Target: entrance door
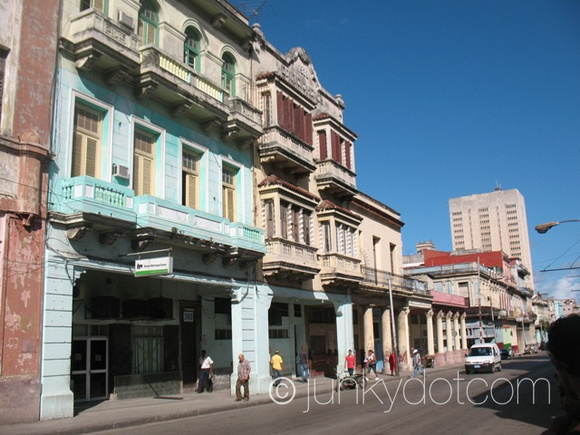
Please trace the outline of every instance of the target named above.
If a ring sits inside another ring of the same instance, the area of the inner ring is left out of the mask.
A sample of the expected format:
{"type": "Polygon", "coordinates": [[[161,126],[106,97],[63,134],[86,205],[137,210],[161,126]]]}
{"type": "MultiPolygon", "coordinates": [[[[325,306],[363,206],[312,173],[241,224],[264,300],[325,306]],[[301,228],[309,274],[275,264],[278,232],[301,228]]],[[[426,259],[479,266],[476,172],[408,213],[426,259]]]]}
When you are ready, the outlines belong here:
{"type": "Polygon", "coordinates": [[[180,309],[180,323],[181,357],[181,367],[184,386],[191,388],[197,380],[198,365],[196,356],[197,352],[196,342],[198,341],[197,332],[197,322],[200,321],[195,314],[200,312],[196,308],[192,302],[182,302],[180,309]]]}
{"type": "Polygon", "coordinates": [[[108,343],[107,338],[101,337],[90,337],[88,338],[74,338],[72,349],[72,387],[75,401],[84,401],[106,399],[108,395],[108,343]]]}

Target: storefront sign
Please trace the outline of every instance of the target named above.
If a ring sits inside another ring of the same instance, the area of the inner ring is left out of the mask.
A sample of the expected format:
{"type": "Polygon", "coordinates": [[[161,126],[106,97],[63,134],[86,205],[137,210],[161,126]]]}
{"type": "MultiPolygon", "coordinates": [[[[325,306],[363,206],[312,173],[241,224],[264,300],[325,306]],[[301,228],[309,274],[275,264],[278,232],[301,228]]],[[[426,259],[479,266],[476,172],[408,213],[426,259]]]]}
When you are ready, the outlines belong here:
{"type": "Polygon", "coordinates": [[[135,261],[135,271],[134,273],[135,277],[170,274],[173,273],[173,261],[172,257],[163,257],[148,259],[139,259],[135,261]]]}

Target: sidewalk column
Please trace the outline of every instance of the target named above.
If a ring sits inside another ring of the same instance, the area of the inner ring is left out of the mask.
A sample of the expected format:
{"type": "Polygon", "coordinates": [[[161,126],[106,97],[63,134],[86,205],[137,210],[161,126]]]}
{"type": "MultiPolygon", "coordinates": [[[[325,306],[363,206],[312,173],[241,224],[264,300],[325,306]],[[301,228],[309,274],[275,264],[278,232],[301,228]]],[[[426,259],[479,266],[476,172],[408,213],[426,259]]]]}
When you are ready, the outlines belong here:
{"type": "Polygon", "coordinates": [[[452,316],[453,314],[450,310],[446,315],[446,351],[445,356],[447,364],[454,364],[453,347],[453,339],[452,316]]]}
{"type": "Polygon", "coordinates": [[[466,312],[462,313],[460,318],[461,320],[461,327],[460,325],[461,330],[461,334],[462,342],[461,349],[465,350],[468,349],[467,341],[466,324],[466,312]]]}
{"type": "Polygon", "coordinates": [[[461,349],[461,339],[459,327],[459,320],[460,314],[456,311],[453,317],[454,331],[454,359],[455,363],[464,362],[464,353],[461,349]]]}
{"type": "Polygon", "coordinates": [[[435,355],[434,344],[433,318],[434,313],[433,310],[428,310],[426,313],[427,335],[427,351],[428,355],[435,355]]]}
{"type": "Polygon", "coordinates": [[[353,308],[350,296],[348,294],[343,302],[333,302],[335,310],[336,316],[337,351],[338,357],[336,370],[338,374],[345,369],[344,365],[345,359],[349,349],[354,350],[353,308]]]}
{"type": "Polygon", "coordinates": [[[444,315],[443,311],[439,310],[436,317],[437,337],[437,350],[435,364],[437,366],[444,366],[446,362],[445,361],[444,345],[443,320],[444,315]]]}
{"type": "Polygon", "coordinates": [[[374,352],[374,339],[373,316],[373,308],[369,306],[364,308],[364,349],[365,353],[372,348],[374,352]]]}
{"type": "Polygon", "coordinates": [[[273,296],[271,289],[265,285],[252,285],[247,287],[236,287],[231,289],[232,303],[231,307],[232,329],[232,361],[234,361],[234,371],[231,377],[231,391],[234,395],[237,376],[237,357],[242,352],[251,365],[250,387],[251,394],[268,392],[271,381],[269,362],[268,312],[273,296]]]}
{"type": "Polygon", "coordinates": [[[383,373],[387,373],[389,365],[388,360],[390,355],[393,351],[392,335],[390,310],[389,307],[385,307],[382,313],[381,321],[382,325],[383,351],[383,373]]]}
{"type": "Polygon", "coordinates": [[[454,339],[454,350],[459,350],[461,349],[459,328],[459,312],[456,312],[453,316],[454,339]]]}
{"type": "Polygon", "coordinates": [[[400,370],[403,371],[409,370],[411,359],[409,343],[409,328],[408,321],[409,307],[405,307],[398,313],[398,336],[399,360],[400,370]]]}

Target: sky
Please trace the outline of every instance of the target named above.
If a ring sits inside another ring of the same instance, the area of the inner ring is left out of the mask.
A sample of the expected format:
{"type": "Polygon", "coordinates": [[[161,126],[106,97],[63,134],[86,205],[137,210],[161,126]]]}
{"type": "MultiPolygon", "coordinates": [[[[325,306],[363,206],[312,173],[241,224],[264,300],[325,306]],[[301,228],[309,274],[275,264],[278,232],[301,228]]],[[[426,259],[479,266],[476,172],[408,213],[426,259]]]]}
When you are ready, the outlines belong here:
{"type": "Polygon", "coordinates": [[[519,190],[525,198],[536,292],[563,299],[580,295],[580,264],[580,222],[563,223],[540,236],[533,228],[540,223],[580,218],[580,0],[574,0],[232,0],[247,16],[258,10],[249,22],[259,22],[267,40],[284,54],[297,45],[307,50],[322,86],[333,95],[341,94],[346,105],[344,124],[359,135],[355,145],[357,188],[399,212],[405,224],[402,230],[403,255],[415,253],[415,243],[430,240],[441,250],[452,250],[448,199],[493,191],[496,186],[519,190]]]}

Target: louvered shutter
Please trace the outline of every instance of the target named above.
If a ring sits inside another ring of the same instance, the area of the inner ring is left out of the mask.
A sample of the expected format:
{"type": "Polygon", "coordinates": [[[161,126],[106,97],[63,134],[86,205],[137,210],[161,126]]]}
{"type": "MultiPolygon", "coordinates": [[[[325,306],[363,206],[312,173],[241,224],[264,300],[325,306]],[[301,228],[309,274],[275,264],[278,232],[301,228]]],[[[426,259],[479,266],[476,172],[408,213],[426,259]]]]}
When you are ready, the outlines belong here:
{"type": "Polygon", "coordinates": [[[307,113],[304,118],[304,138],[305,142],[312,146],[313,144],[313,132],[312,119],[312,115],[311,113],[307,113]]]}
{"type": "Polygon", "coordinates": [[[274,235],[274,205],[272,201],[268,201],[266,204],[266,233],[267,237],[273,237],[274,235]]]}
{"type": "Polygon", "coordinates": [[[82,161],[83,163],[82,153],[83,135],[79,133],[75,133],[73,138],[72,173],[72,177],[83,175],[83,166],[82,161]]]}
{"type": "Polygon", "coordinates": [[[142,158],[142,194],[153,194],[152,187],[152,161],[146,158],[142,158]]]}
{"type": "Polygon", "coordinates": [[[97,162],[97,149],[98,141],[95,139],[90,137],[86,137],[86,174],[93,177],[97,176],[96,170],[97,162]]]}
{"type": "Polygon", "coordinates": [[[156,33],[156,27],[150,24],[149,24],[146,26],[147,30],[147,44],[155,44],[156,42],[156,37],[155,39],[156,33]]]}
{"type": "Polygon", "coordinates": [[[320,160],[323,161],[327,159],[327,147],[326,132],[324,131],[319,131],[318,134],[319,150],[320,156],[320,160]]]}
{"type": "Polygon", "coordinates": [[[189,173],[186,177],[186,205],[192,208],[196,208],[197,204],[196,191],[197,193],[197,177],[189,173]]]}
{"type": "Polygon", "coordinates": [[[96,9],[101,10],[99,11],[104,12],[104,0],[93,0],[93,8],[96,9]]]}
{"type": "Polygon", "coordinates": [[[287,216],[288,212],[286,204],[281,204],[281,237],[285,239],[287,239],[288,235],[287,230],[287,216]]]}

